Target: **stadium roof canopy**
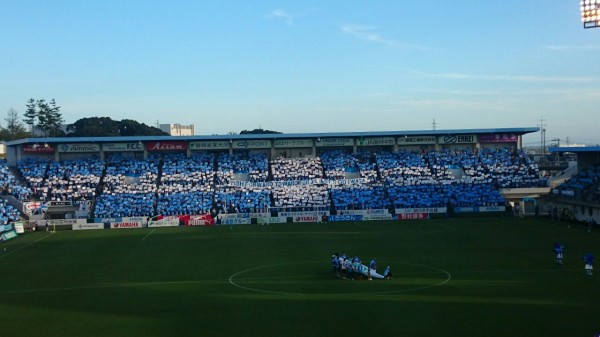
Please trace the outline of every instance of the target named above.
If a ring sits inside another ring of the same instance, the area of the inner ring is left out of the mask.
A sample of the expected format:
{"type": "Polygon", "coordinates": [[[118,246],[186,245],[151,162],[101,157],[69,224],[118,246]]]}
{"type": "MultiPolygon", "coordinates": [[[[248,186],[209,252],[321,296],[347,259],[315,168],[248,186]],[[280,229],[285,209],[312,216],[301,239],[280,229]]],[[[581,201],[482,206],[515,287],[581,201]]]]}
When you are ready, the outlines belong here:
{"type": "Polygon", "coordinates": [[[39,143],[101,143],[124,142],[182,140],[180,141],[224,140],[275,139],[291,139],[328,137],[345,138],[396,136],[394,137],[411,136],[435,136],[477,134],[514,134],[521,135],[540,131],[538,127],[527,127],[523,128],[508,128],[474,129],[438,130],[389,131],[371,132],[342,132],[320,133],[300,133],[278,134],[247,134],[225,135],[207,135],[185,136],[138,136],[116,137],[91,137],[27,138],[5,143],[8,146],[15,146],[24,144],[39,143]]]}
{"type": "Polygon", "coordinates": [[[550,152],[559,153],[596,153],[600,152],[600,146],[596,146],[592,147],[552,147],[548,149],[550,152]]]}

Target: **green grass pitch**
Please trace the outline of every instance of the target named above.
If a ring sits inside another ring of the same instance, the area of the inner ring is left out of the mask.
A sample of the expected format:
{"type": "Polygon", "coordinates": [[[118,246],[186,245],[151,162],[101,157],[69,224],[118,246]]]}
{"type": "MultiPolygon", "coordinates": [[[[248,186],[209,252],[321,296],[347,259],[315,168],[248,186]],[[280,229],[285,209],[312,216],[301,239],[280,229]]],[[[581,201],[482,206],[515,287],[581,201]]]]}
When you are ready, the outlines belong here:
{"type": "Polygon", "coordinates": [[[25,235],[1,245],[0,254],[0,337],[23,336],[245,336],[428,336],[572,336],[593,337],[600,332],[600,269],[591,277],[586,277],[581,257],[589,250],[600,258],[600,233],[541,218],[484,217],[428,220],[424,221],[257,225],[117,230],[40,232],[25,235]],[[366,263],[376,256],[379,272],[390,264],[394,280],[353,281],[336,279],[331,271],[329,259],[334,252],[358,255],[366,263]],[[552,248],[556,240],[566,245],[564,266],[556,265],[552,248]]]}

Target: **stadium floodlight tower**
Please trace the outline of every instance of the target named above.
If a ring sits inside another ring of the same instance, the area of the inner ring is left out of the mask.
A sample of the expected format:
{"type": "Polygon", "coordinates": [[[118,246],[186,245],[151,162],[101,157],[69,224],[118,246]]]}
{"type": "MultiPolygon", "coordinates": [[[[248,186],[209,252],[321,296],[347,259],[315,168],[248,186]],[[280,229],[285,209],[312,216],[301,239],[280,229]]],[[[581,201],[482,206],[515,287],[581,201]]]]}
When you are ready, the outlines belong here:
{"type": "Polygon", "coordinates": [[[600,0],[581,0],[580,3],[581,19],[585,28],[600,28],[600,0]]]}

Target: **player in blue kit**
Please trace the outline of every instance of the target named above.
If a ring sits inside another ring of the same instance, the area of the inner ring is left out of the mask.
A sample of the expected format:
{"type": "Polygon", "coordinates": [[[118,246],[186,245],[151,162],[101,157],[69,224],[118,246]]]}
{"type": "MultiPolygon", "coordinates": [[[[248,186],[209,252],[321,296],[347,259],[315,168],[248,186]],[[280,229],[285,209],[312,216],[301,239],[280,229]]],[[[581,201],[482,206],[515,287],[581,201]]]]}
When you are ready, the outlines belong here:
{"type": "Polygon", "coordinates": [[[346,268],[347,278],[351,280],[354,280],[354,265],[351,259],[347,259],[346,264],[346,268]]]}
{"type": "Polygon", "coordinates": [[[376,260],[374,257],[370,262],[368,272],[368,280],[372,280],[371,275],[372,270],[374,273],[376,270],[376,260]]]}
{"type": "Polygon", "coordinates": [[[562,265],[563,263],[563,253],[566,246],[563,245],[557,242],[554,245],[554,251],[556,255],[556,263],[562,265]]]}
{"type": "Polygon", "coordinates": [[[332,254],[331,264],[334,274],[339,277],[340,270],[339,265],[339,258],[337,253],[333,255],[332,254]]]}
{"type": "Polygon", "coordinates": [[[389,266],[387,266],[383,274],[384,279],[392,279],[392,274],[389,266]]]}
{"type": "Polygon", "coordinates": [[[583,258],[585,265],[585,269],[587,277],[588,276],[592,276],[593,274],[593,263],[595,258],[591,253],[587,253],[583,258]]]}

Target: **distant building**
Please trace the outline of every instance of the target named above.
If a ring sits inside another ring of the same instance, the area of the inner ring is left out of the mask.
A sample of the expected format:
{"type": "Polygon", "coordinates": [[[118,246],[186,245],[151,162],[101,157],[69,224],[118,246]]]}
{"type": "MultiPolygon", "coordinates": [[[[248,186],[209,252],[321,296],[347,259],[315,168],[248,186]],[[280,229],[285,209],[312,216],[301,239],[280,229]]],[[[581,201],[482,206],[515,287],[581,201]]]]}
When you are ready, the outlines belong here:
{"type": "Polygon", "coordinates": [[[191,136],[195,135],[194,126],[193,124],[189,125],[173,124],[160,124],[160,129],[165,132],[169,133],[169,135],[174,136],[191,136]]]}

